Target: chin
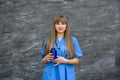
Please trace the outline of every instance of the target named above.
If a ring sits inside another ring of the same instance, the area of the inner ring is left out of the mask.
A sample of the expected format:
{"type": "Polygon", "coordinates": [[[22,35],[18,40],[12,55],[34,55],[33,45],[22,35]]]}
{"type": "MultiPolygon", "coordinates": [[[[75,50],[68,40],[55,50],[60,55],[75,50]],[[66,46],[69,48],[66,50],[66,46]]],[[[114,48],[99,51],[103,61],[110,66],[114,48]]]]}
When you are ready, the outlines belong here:
{"type": "Polygon", "coordinates": [[[61,34],[65,32],[57,32],[61,34]]]}

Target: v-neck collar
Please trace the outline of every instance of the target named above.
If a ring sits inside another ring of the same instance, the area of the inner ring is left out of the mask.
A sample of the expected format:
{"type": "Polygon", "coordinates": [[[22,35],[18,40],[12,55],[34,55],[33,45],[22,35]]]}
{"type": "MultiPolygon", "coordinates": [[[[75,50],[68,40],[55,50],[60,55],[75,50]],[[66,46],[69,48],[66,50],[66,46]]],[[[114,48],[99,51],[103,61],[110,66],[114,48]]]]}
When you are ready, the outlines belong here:
{"type": "Polygon", "coordinates": [[[56,39],[58,42],[62,42],[63,41],[65,37],[62,37],[62,38],[60,41],[57,36],[56,39]]]}

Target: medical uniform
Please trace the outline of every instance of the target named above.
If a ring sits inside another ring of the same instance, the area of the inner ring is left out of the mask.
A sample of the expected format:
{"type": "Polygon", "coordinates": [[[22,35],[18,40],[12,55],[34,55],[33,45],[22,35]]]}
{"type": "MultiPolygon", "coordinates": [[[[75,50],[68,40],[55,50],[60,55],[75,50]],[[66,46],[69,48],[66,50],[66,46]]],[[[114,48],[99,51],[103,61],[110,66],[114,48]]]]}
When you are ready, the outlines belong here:
{"type": "MultiPolygon", "coordinates": [[[[65,64],[63,63],[56,66],[53,66],[56,64],[53,62],[47,62],[46,64],[42,78],[42,80],[75,80],[74,65],[72,64],[65,64]]],[[[55,39],[55,45],[52,47],[56,48],[57,52],[57,56],[61,56],[67,59],[69,59],[70,56],[69,53],[68,49],[66,45],[66,40],[64,36],[61,40],[58,40],[58,38],[55,39]]],[[[72,41],[74,45],[74,57],[77,58],[81,58],[82,56],[82,52],[80,48],[80,46],[78,40],[74,37],[72,37],[72,41]]],[[[42,50],[40,56],[41,59],[44,58],[45,54],[45,50],[46,44],[45,42],[42,47],[42,50]]]]}

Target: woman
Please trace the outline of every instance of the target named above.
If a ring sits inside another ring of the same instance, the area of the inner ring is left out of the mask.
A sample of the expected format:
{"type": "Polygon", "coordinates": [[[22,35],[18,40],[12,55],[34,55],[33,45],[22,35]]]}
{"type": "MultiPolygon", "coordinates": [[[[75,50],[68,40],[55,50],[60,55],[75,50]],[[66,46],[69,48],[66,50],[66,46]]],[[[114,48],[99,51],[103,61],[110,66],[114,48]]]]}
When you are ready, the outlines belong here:
{"type": "Polygon", "coordinates": [[[48,40],[49,41],[47,41],[43,44],[42,49],[40,56],[40,57],[42,60],[42,64],[46,64],[42,78],[42,80],[75,80],[74,65],[79,63],[79,58],[82,57],[82,52],[80,48],[79,44],[76,38],[70,36],[68,22],[66,18],[62,16],[58,16],[60,17],[55,18],[53,28],[52,34],[48,40]],[[53,56],[51,52],[50,54],[50,49],[54,47],[57,51],[57,59],[53,59],[53,56]]]}

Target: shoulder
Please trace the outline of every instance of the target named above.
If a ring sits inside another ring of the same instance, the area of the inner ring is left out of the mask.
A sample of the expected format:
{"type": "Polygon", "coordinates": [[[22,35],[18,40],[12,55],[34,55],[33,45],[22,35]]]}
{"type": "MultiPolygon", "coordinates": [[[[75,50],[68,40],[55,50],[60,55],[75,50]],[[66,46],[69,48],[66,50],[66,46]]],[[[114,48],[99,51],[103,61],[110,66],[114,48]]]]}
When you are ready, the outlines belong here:
{"type": "Polygon", "coordinates": [[[77,41],[77,38],[74,36],[71,37],[71,38],[73,42],[77,41]]]}
{"type": "Polygon", "coordinates": [[[46,46],[47,42],[47,40],[44,40],[42,43],[42,47],[46,46]]]}

